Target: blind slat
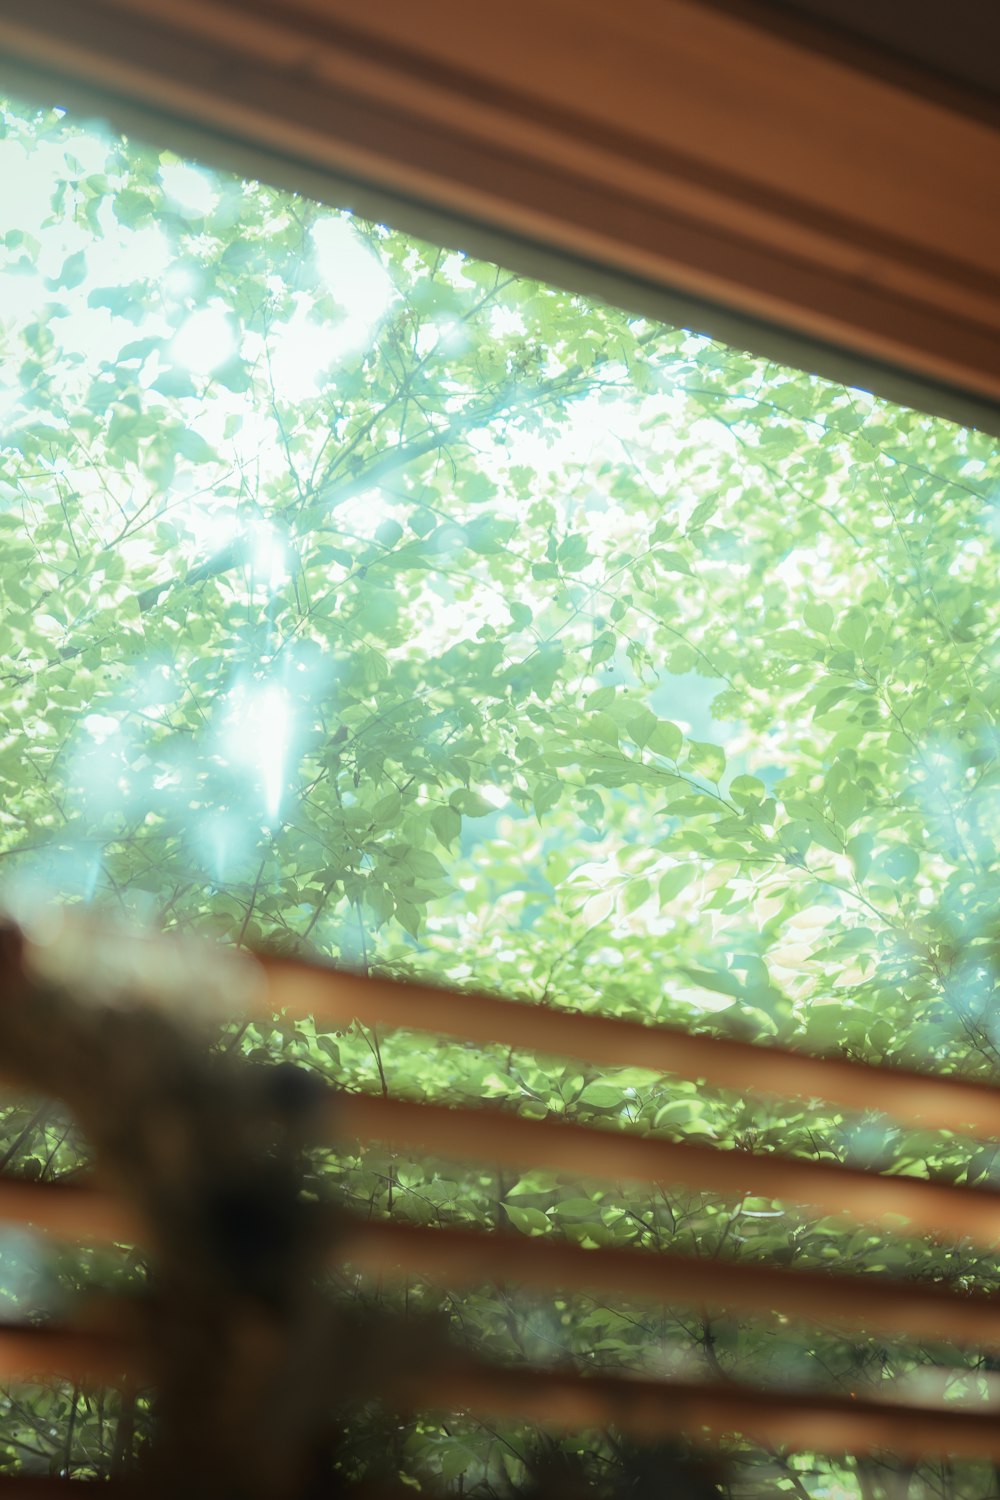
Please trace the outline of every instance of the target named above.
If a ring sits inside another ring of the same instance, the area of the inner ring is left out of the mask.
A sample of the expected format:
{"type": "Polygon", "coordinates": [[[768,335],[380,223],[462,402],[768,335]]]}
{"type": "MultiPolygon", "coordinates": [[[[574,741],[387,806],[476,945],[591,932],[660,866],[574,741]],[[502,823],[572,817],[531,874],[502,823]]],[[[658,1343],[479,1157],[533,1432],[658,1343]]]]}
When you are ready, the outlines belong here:
{"type": "Polygon", "coordinates": [[[689,1033],[678,1028],[556,1010],[546,1007],[359,975],[329,967],[258,955],[267,983],[263,1004],[323,1023],[345,1025],[354,1020],[452,1036],[466,1040],[583,1059],[596,1065],[642,1067],[741,1091],[756,1090],[789,1098],[816,1097],[853,1109],[869,1110],[876,1098],[881,1111],[921,1126],[1000,1136],[1000,1089],[972,1080],[813,1056],[799,1051],[689,1033]]]}

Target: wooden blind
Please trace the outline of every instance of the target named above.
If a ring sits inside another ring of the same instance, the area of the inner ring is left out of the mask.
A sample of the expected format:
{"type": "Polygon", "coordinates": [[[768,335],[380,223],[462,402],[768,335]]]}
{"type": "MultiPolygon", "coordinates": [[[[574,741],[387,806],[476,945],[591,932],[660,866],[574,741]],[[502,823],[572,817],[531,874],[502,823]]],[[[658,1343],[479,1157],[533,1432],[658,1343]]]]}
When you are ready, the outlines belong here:
{"type": "MultiPolygon", "coordinates": [[[[328,967],[264,957],[249,1010],[234,994],[233,1013],[265,1019],[311,1015],[320,1030],[364,1021],[555,1053],[609,1066],[641,1060],[643,1067],[791,1099],[803,1095],[855,1104],[873,1099],[898,1120],[992,1137],[1000,1134],[1000,1090],[956,1077],[904,1071],[591,1016],[341,972],[328,967]]],[[[1000,1350],[1000,1307],[994,1298],[877,1274],[730,1263],[641,1250],[589,1249],[548,1237],[355,1219],[330,1236],[336,1263],[381,1276],[417,1275],[447,1287],[501,1282],[558,1292],[585,1290],[719,1312],[738,1310],[838,1325],[846,1336],[925,1337],[986,1350],[1000,1350]]],[[[319,1112],[320,1134],[352,1151],[377,1143],[401,1158],[450,1157],[482,1165],[538,1166],[610,1181],[633,1178],[728,1194],[752,1193],[851,1217],[864,1224],[969,1240],[984,1249],[1000,1245],[1000,1193],[766,1153],[709,1147],[616,1129],[526,1118],[495,1107],[451,1107],[331,1090],[319,1112]]],[[[992,1408],[937,1408],[764,1389],[730,1383],[640,1379],[545,1369],[497,1367],[457,1352],[420,1373],[386,1371],[370,1394],[404,1409],[459,1409],[482,1416],[513,1416],[566,1428],[612,1425],[643,1439],[678,1433],[697,1440],[739,1433],[756,1441],[822,1453],[890,1451],[909,1459],[936,1453],[1000,1460],[1000,1433],[992,1408]]],[[[111,1381],[143,1380],[150,1360],[141,1342],[123,1332],[8,1326],[0,1329],[0,1378],[54,1376],[111,1381]]],[[[136,1206],[92,1184],[46,1185],[0,1179],[0,1217],[64,1238],[143,1244],[147,1231],[136,1206]]]]}

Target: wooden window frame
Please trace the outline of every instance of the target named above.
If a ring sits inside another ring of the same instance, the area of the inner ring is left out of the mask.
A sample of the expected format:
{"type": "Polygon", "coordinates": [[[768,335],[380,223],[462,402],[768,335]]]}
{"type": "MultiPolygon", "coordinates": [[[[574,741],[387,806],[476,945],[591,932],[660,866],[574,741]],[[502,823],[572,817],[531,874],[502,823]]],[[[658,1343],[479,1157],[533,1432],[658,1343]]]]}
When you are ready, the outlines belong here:
{"type": "Polygon", "coordinates": [[[502,12],[449,0],[70,0],[6,0],[0,12],[0,79],[10,90],[82,106],[190,154],[332,201],[525,271],[851,383],[970,424],[1000,430],[1000,117],[935,90],[816,46],[810,34],[761,26],[738,7],[701,0],[635,0],[614,10],[603,0],[508,0],[502,12]]]}

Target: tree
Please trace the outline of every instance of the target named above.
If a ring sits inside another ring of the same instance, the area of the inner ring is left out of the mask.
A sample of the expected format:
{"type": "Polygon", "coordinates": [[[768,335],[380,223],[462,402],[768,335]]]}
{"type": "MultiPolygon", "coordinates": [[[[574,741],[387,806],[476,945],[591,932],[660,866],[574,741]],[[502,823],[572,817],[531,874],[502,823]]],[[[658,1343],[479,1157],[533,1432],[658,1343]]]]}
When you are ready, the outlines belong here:
{"type": "MultiPolygon", "coordinates": [[[[998,581],[994,443],[987,437],[496,268],[268,186],[213,173],[63,114],[10,103],[3,112],[6,258],[0,289],[5,377],[1,458],[0,856],[15,909],[42,893],[113,908],[165,930],[322,955],[350,965],[564,1005],[994,1078],[997,1063],[998,581]]],[[[496,1102],[507,1108],[982,1183],[996,1180],[995,1146],[891,1129],[883,1119],[776,1107],[640,1072],[600,1075],[576,1065],[353,1028],[337,1036],[292,1023],[231,1037],[252,1056],[295,1058],[347,1087],[496,1102]]],[[[766,1200],[726,1201],[527,1173],[517,1179],[369,1153],[316,1163],[366,1213],[498,1225],[595,1244],[696,1247],[701,1254],[853,1265],[993,1288],[995,1263],[964,1246],[877,1235],[766,1200]]],[[[748,1320],[693,1321],[688,1311],[480,1293],[457,1301],[418,1286],[413,1303],[447,1310],[460,1336],[498,1356],[563,1357],[619,1369],[702,1369],[878,1390],[933,1365],[954,1390],[979,1378],[980,1357],[748,1320]]],[[[1,1437],[9,1464],[104,1474],[142,1437],[143,1403],[98,1404],[69,1390],[11,1395],[1,1437]]],[[[742,1445],[733,1449],[733,1494],[973,1495],[992,1483],[983,1470],[935,1465],[901,1478],[892,1466],[760,1454],[742,1445]]],[[[531,1434],[427,1419],[400,1438],[393,1464],[430,1484],[483,1494],[531,1484],[531,1434]]],[[[15,1104],[3,1118],[4,1165],[36,1177],[76,1171],[82,1147],[65,1121],[15,1104]]],[[[51,1283],[141,1275],[135,1260],[81,1253],[49,1268],[51,1283]]],[[[27,1249],[6,1275],[11,1306],[45,1303],[27,1249]]],[[[610,1437],[581,1446],[596,1461],[611,1455],[610,1437]]]]}

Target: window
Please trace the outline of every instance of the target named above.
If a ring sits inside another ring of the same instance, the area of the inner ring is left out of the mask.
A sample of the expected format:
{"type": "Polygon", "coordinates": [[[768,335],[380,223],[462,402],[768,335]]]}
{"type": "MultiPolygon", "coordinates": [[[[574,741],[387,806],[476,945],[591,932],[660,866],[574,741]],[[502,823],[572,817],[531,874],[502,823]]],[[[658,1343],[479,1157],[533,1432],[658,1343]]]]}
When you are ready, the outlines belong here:
{"type": "MultiPolygon", "coordinates": [[[[995,961],[997,489],[993,438],[264,185],[210,170],[67,113],[10,102],[4,110],[0,522],[3,613],[0,845],[9,903],[19,911],[43,895],[113,909],[163,929],[329,957],[343,965],[823,1051],[993,1078],[1000,1044],[995,961]]],[[[902,1134],[882,1116],[772,1107],[637,1070],[602,1073],[533,1056],[299,1023],[242,1037],[250,1056],[288,1056],[356,1090],[467,1101],[710,1142],[991,1184],[995,1150],[942,1134],[902,1134]]],[[[966,1246],[874,1234],[770,1200],[650,1191],[529,1171],[518,1177],[398,1164],[373,1154],[326,1164],[352,1204],[421,1223],[489,1224],[596,1245],[660,1248],[819,1267],[838,1262],[991,1289],[993,1261],[966,1246]]],[[[910,1397],[993,1396],[980,1355],[856,1340],[761,1319],[714,1321],[667,1309],[491,1292],[467,1297],[459,1321],[471,1344],[508,1358],[585,1361],[618,1372],[710,1374],[910,1397]]],[[[411,1480],[483,1494],[529,1485],[533,1449],[523,1430],[461,1421],[424,1423],[393,1457],[411,1480]]],[[[109,1473],[115,1424],[68,1389],[8,1399],[0,1435],[11,1468],[109,1473]]],[[[778,1456],[735,1445],[731,1493],[888,1494],[893,1462],[778,1456]]],[[[5,1165],[39,1177],[75,1169],[74,1136],[13,1104],[3,1121],[5,1165]]],[[[59,1278],[39,1289],[33,1249],[10,1248],[5,1292],[11,1309],[51,1305],[59,1278]]],[[[985,1493],[986,1470],[935,1466],[912,1479],[909,1496],[985,1493]]]]}

